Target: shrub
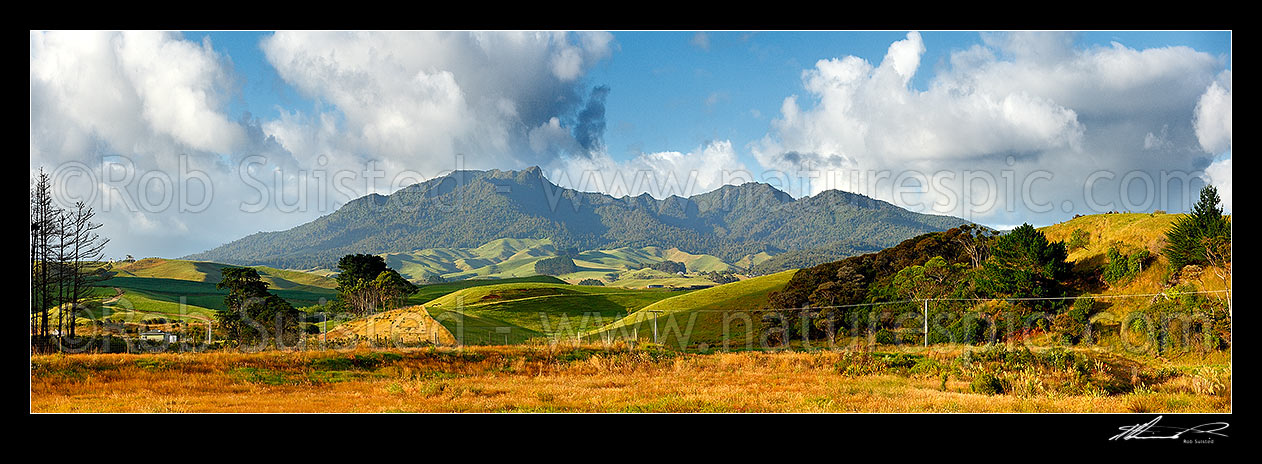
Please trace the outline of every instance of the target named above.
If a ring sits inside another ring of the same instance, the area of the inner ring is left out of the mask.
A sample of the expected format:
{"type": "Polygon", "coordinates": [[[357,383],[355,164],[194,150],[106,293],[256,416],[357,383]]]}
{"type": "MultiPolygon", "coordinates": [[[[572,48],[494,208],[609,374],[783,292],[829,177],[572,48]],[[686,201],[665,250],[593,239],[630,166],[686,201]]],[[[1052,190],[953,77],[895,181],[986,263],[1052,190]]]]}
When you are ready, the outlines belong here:
{"type": "Polygon", "coordinates": [[[726,271],[722,273],[714,271],[705,272],[705,277],[714,282],[722,284],[737,282],[739,279],[730,271],[726,271]]]}
{"type": "Polygon", "coordinates": [[[989,372],[983,372],[974,377],[970,385],[971,391],[975,393],[990,395],[1002,394],[1006,392],[1008,387],[1005,382],[1001,378],[994,374],[989,372]]]}
{"type": "Polygon", "coordinates": [[[903,353],[900,353],[889,358],[885,361],[888,367],[900,369],[908,369],[913,368],[921,357],[908,355],[903,353]]]}
{"type": "Polygon", "coordinates": [[[896,337],[894,333],[888,329],[882,328],[875,333],[875,342],[879,344],[895,344],[896,337]]]}
{"type": "Polygon", "coordinates": [[[1084,248],[1089,244],[1090,234],[1086,231],[1080,228],[1076,228],[1072,233],[1070,239],[1066,245],[1069,250],[1084,248]]]}
{"type": "Polygon", "coordinates": [[[543,275],[559,275],[577,272],[577,268],[572,259],[566,256],[557,256],[543,259],[536,262],[534,267],[536,273],[543,275]]]}
{"type": "Polygon", "coordinates": [[[1102,278],[1111,285],[1118,285],[1128,283],[1141,272],[1150,255],[1147,249],[1138,249],[1124,255],[1115,247],[1110,247],[1106,253],[1107,260],[1102,273],[1102,278]]]}
{"type": "Polygon", "coordinates": [[[584,279],[578,283],[578,285],[591,286],[604,286],[603,281],[596,279],[592,279],[584,279]]]}
{"type": "Polygon", "coordinates": [[[1068,310],[1057,315],[1053,320],[1052,329],[1056,332],[1063,342],[1070,343],[1078,343],[1086,335],[1090,326],[1090,317],[1094,311],[1094,299],[1087,297],[1079,297],[1068,310]]]}
{"type": "Polygon", "coordinates": [[[988,325],[987,321],[978,316],[974,313],[968,313],[947,327],[953,342],[957,343],[978,344],[985,341],[988,325]]]}
{"type": "Polygon", "coordinates": [[[681,272],[686,272],[686,268],[685,263],[668,260],[652,264],[650,268],[660,271],[673,274],[681,272]]]}

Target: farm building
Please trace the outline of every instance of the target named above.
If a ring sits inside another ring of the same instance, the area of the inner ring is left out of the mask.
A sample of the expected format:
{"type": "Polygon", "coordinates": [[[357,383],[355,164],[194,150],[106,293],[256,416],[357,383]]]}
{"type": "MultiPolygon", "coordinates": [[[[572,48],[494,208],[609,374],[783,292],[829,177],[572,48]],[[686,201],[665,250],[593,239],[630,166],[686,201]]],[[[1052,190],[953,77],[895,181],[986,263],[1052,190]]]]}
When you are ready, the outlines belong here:
{"type": "Polygon", "coordinates": [[[151,341],[171,343],[176,343],[178,340],[178,335],[161,331],[152,331],[150,332],[144,332],[140,334],[140,339],[147,341],[151,341]]]}

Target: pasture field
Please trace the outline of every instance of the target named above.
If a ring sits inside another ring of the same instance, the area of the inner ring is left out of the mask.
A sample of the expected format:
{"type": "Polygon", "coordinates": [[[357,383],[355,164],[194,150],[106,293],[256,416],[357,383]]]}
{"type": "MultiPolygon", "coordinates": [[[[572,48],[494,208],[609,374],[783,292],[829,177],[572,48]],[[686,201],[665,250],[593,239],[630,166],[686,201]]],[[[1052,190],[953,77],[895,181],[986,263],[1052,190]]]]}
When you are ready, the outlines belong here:
{"type": "Polygon", "coordinates": [[[626,317],[587,334],[584,338],[590,341],[609,339],[623,340],[632,337],[651,340],[655,319],[659,326],[659,342],[668,346],[695,346],[700,344],[717,345],[729,341],[738,345],[749,343],[756,344],[761,328],[761,314],[757,311],[764,306],[771,292],[782,289],[797,270],[792,270],[695,291],[665,299],[629,313],[626,317]]]}
{"type": "MultiPolygon", "coordinates": [[[[558,251],[550,239],[530,239],[500,238],[474,248],[436,248],[383,254],[387,264],[408,279],[418,280],[429,274],[436,274],[450,280],[509,278],[535,275],[534,265],[538,260],[558,255],[558,251]]],[[[603,280],[606,285],[627,287],[644,286],[639,280],[649,280],[641,277],[634,277],[632,283],[622,282],[637,266],[669,260],[684,263],[690,272],[725,271],[737,269],[714,256],[691,254],[678,249],[649,246],[640,248],[624,247],[613,249],[581,251],[572,257],[579,271],[559,276],[564,281],[575,283],[587,278],[603,280]],[[616,281],[606,276],[611,273],[620,275],[616,281]]],[[[695,276],[686,279],[688,285],[712,283],[707,279],[695,276]]],[[[665,274],[656,277],[675,277],[665,274]]],[[[664,285],[680,285],[675,282],[664,285]]]]}
{"type": "Polygon", "coordinates": [[[1130,359],[1094,349],[1027,349],[1020,347],[939,346],[935,347],[878,346],[869,350],[688,353],[641,347],[520,345],[514,346],[372,350],[123,355],[39,355],[31,357],[31,412],[1037,412],[1143,412],[1148,413],[1231,412],[1230,353],[1214,353],[1177,360],[1130,359]]]}
{"type": "Polygon", "coordinates": [[[535,282],[562,284],[566,282],[551,276],[530,276],[524,277],[501,279],[473,279],[444,283],[420,285],[416,293],[408,297],[408,302],[412,304],[423,304],[440,297],[467,288],[489,285],[496,285],[510,283],[535,282]]]}
{"type": "Polygon", "coordinates": [[[470,287],[432,300],[424,305],[426,311],[465,344],[488,344],[519,343],[538,337],[554,337],[573,338],[579,334],[597,328],[660,300],[676,296],[683,292],[666,290],[636,290],[608,287],[584,286],[538,282],[519,282],[515,283],[470,287]]]}
{"type": "MultiPolygon", "coordinates": [[[[222,263],[156,258],[145,258],[134,262],[118,264],[114,269],[117,277],[141,277],[169,279],[209,283],[213,284],[219,282],[222,268],[230,266],[222,263]]],[[[312,287],[322,289],[332,289],[336,287],[336,280],[325,276],[301,271],[276,269],[264,266],[250,266],[258,271],[263,280],[273,289],[293,289],[315,291],[312,287]]]]}

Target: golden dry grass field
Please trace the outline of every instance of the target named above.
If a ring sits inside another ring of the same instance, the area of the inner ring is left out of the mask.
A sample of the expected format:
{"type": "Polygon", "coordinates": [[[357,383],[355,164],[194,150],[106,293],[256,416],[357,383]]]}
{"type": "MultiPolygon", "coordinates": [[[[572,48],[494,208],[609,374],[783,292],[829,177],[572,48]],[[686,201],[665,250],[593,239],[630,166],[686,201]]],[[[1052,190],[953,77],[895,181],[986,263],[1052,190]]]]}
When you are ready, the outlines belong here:
{"type": "Polygon", "coordinates": [[[663,350],[616,347],[481,346],[477,347],[381,350],[236,353],[32,355],[31,412],[728,412],[1231,412],[1229,352],[1190,356],[1178,361],[1135,361],[1095,349],[1035,350],[949,346],[929,348],[891,347],[883,353],[859,351],[684,353],[663,350]],[[978,390],[979,379],[990,378],[1003,387],[998,391],[978,390]]]}

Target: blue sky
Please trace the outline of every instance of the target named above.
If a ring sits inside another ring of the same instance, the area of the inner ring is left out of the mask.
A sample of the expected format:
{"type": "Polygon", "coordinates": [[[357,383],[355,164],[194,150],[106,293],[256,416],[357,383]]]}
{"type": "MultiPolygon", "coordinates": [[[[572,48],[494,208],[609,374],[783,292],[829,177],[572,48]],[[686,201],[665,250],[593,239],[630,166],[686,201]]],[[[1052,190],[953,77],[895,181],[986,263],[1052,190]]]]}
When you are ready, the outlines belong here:
{"type": "MultiPolygon", "coordinates": [[[[614,31],[618,49],[612,56],[594,66],[584,79],[591,85],[608,85],[611,90],[607,102],[608,126],[604,141],[614,159],[626,159],[640,153],[686,150],[713,140],[728,139],[748,143],[763,136],[786,96],[802,93],[801,72],[818,60],[851,55],[876,63],[883,58],[890,43],[902,39],[907,31],[614,31]],[[698,33],[706,35],[705,46],[699,45],[698,33]]],[[[259,48],[259,40],[273,33],[264,31],[182,32],[186,40],[199,41],[208,36],[216,49],[229,56],[240,81],[240,94],[229,102],[226,113],[236,117],[248,111],[258,118],[278,118],[280,109],[311,112],[319,99],[303,96],[280,77],[259,48]]],[[[1080,47],[1107,46],[1113,42],[1140,49],[1174,46],[1186,46],[1230,59],[1230,31],[1080,31],[1076,42],[1080,47]]],[[[977,31],[921,31],[927,51],[911,87],[927,90],[934,68],[944,66],[951,53],[981,42],[977,31]]],[[[742,153],[742,159],[753,161],[748,153],[742,153]]]]}
{"type": "Polygon", "coordinates": [[[454,168],[519,169],[538,164],[555,183],[614,194],[695,194],[741,180],[743,171],[801,198],[831,187],[855,191],[922,212],[949,214],[1000,227],[1029,222],[1042,226],[1102,208],[1121,210],[1186,209],[1180,199],[1203,183],[1218,185],[1230,210],[1231,136],[1231,33],[1227,31],[1005,31],[650,31],[519,33],[130,32],[31,32],[31,172],[81,163],[97,173],[96,200],[116,238],[110,252],[179,257],[258,231],[286,229],[324,215],[355,196],[398,188],[364,179],[334,195],[299,181],[317,172],[381,170],[385,179],[437,175],[454,168]],[[162,182],[140,185],[145,173],[169,175],[183,187],[188,171],[204,174],[214,200],[182,208],[185,198],[128,208],[124,197],[151,194],[162,182]],[[660,184],[618,185],[616,176],[640,172],[696,177],[687,192],[663,191],[660,184]],[[979,173],[998,179],[1016,178],[1026,191],[990,194],[962,184],[979,173]],[[1180,174],[1189,186],[1130,199],[1167,173],[1180,174]],[[283,195],[301,190],[326,195],[298,207],[286,206],[283,195]],[[135,171],[129,181],[106,180],[109,168],[135,171]],[[934,189],[960,181],[955,197],[934,189]],[[595,184],[577,181],[594,171],[603,179],[595,184]],[[1084,194],[1083,182],[1096,182],[1095,190],[1084,194]],[[258,179],[243,179],[242,165],[258,179]],[[242,206],[263,198],[261,208],[242,206]]]}

